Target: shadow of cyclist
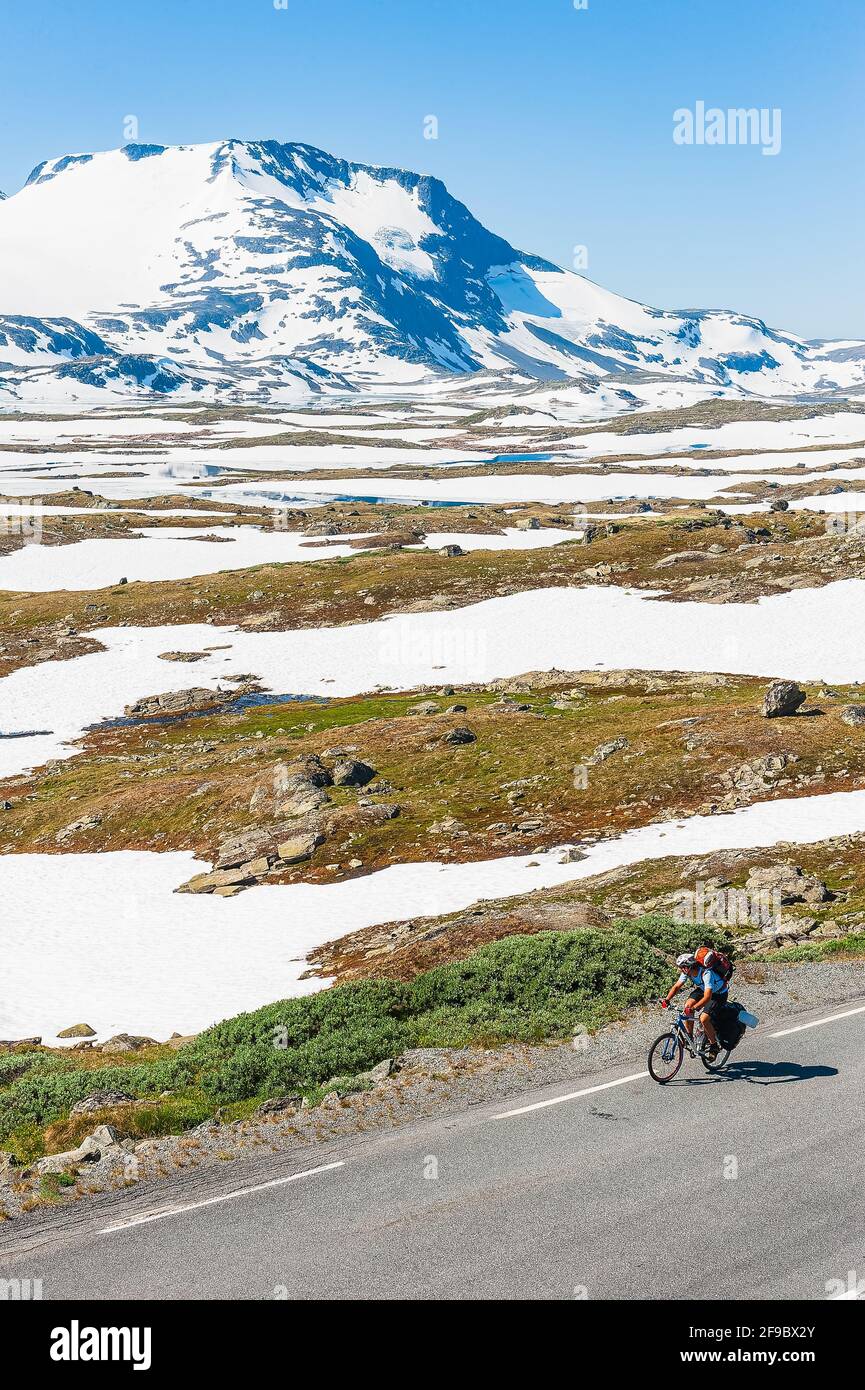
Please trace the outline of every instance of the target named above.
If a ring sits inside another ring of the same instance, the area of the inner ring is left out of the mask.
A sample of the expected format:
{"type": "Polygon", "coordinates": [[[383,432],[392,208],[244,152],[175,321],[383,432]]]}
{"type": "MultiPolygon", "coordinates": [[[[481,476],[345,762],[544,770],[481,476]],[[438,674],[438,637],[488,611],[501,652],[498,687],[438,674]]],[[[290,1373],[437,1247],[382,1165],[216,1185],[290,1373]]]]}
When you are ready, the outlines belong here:
{"type": "Polygon", "coordinates": [[[721,1072],[698,1077],[688,1078],[688,1084],[705,1084],[712,1081],[743,1081],[753,1084],[770,1085],[823,1078],[838,1075],[838,1068],[822,1065],[804,1066],[792,1061],[772,1062],[742,1059],[731,1063],[721,1072]]]}

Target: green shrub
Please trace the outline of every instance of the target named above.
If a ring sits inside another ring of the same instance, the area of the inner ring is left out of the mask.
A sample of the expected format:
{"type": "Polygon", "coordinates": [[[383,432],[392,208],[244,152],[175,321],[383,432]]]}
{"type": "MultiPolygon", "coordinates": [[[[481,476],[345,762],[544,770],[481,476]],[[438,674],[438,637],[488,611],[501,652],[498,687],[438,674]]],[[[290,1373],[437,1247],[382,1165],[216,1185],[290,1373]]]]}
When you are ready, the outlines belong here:
{"type": "Polygon", "coordinates": [[[724,951],[732,956],[735,954],[735,940],[721,929],[710,925],[695,925],[658,915],[649,915],[638,919],[614,923],[615,928],[638,936],[675,959],[678,954],[694,949],[699,945],[707,945],[724,951]]]}
{"type": "Polygon", "coordinates": [[[275,1029],[283,1030],[286,1046],[295,1047],[326,1032],[339,1033],[364,1021],[376,1021],[387,1016],[399,1016],[407,1011],[407,987],[397,982],[382,980],[347,984],[300,998],[276,1002],[261,1009],[226,1020],[209,1029],[184,1051],[197,1059],[206,1059],[220,1052],[227,1054],[243,1044],[272,1046],[275,1029]]]}
{"type": "Polygon", "coordinates": [[[7,1087],[26,1073],[36,1070],[45,1071],[59,1070],[68,1065],[64,1059],[48,1052],[12,1052],[0,1054],[0,1089],[7,1087]]]}
{"type": "Polygon", "coordinates": [[[29,1124],[47,1125],[63,1117],[76,1102],[97,1091],[105,1090],[126,1091],[134,1095],[155,1096],[164,1090],[176,1088],[190,1080],[188,1065],[179,1053],[176,1059],[132,1066],[76,1070],[72,1066],[53,1069],[32,1068],[0,1094],[0,1141],[14,1131],[29,1124]]]}

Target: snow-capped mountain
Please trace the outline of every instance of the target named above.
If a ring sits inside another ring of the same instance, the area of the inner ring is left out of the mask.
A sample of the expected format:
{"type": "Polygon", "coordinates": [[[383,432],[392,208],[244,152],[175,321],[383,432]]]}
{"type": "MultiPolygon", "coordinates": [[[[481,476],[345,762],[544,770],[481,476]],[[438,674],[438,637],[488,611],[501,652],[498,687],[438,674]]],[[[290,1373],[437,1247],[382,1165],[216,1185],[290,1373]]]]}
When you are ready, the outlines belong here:
{"type": "Polygon", "coordinates": [[[37,166],[23,189],[0,204],[0,400],[98,396],[105,392],[227,394],[288,399],[316,392],[403,386],[442,374],[508,370],[530,378],[596,380],[647,373],[764,395],[855,389],[865,384],[865,343],[809,343],[732,312],[655,310],[607,292],[583,277],[519,250],[482,226],[439,180],[400,170],[349,163],[307,145],[231,141],[195,146],[128,145],[107,153],[70,155],[37,166]]]}

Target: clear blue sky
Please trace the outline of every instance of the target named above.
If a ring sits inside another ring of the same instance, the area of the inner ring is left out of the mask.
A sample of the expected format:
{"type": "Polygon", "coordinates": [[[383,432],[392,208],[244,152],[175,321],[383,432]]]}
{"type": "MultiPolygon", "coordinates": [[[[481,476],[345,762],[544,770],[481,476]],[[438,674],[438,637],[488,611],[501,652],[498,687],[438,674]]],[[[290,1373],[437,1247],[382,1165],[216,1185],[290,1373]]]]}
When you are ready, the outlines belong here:
{"type": "Polygon", "coordinates": [[[580,12],[570,0],[289,0],[283,11],[267,0],[39,0],[39,4],[5,4],[1,23],[0,188],[12,194],[42,158],[118,146],[127,114],[139,117],[141,141],[166,144],[238,137],[307,141],[350,159],[403,166],[438,175],[485,223],[517,245],[570,267],[575,244],[588,247],[588,275],[609,288],[662,307],[733,307],[807,336],[865,336],[863,72],[865,67],[865,2],[856,0],[593,0],[580,12]],[[673,111],[702,100],[709,106],[782,108],[782,147],[774,158],[751,146],[678,146],[672,141],[673,111]],[[423,139],[423,117],[438,116],[439,140],[423,139]]]}

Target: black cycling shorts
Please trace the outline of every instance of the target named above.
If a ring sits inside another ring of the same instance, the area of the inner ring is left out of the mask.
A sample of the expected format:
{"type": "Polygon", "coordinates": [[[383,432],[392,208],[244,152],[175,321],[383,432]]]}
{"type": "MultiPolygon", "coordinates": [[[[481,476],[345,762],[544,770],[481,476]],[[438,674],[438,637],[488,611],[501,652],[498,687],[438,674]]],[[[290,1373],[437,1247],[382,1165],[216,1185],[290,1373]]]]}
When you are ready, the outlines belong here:
{"type": "MultiPolygon", "coordinates": [[[[721,1011],[725,1006],[727,1002],[727,995],[712,994],[709,1000],[701,1012],[706,1012],[710,1020],[715,1023],[721,1011]]],[[[694,1002],[698,1001],[702,998],[705,991],[701,988],[695,988],[690,994],[689,998],[694,1002]]]]}

